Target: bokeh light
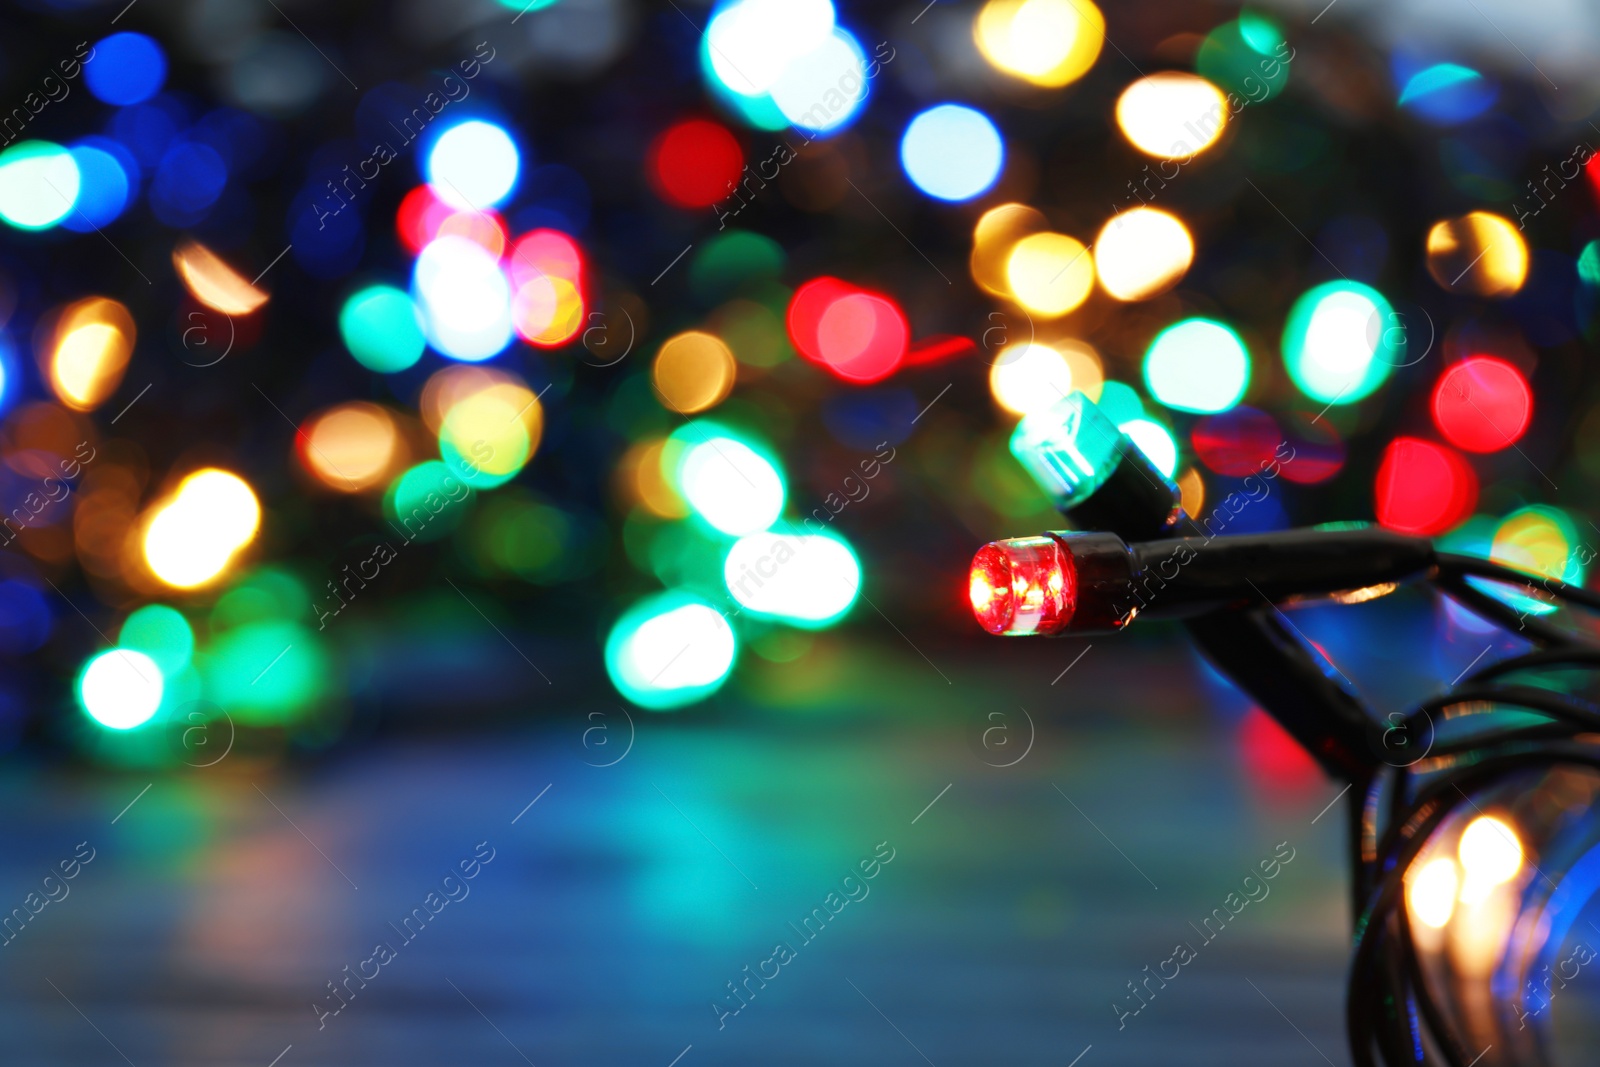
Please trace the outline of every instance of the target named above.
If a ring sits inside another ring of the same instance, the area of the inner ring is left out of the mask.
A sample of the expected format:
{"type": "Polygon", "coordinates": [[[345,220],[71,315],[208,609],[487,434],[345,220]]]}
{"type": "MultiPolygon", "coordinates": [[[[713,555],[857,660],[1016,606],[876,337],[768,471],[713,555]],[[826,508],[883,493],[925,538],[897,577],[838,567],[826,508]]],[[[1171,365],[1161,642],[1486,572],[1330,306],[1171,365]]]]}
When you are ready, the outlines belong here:
{"type": "Polygon", "coordinates": [[[441,236],[424,248],[415,262],[413,292],[422,312],[429,343],[442,354],[452,359],[473,362],[490,358],[502,352],[512,339],[511,292],[497,259],[472,240],[456,236],[441,236]]]}
{"type": "Polygon", "coordinates": [[[392,286],[374,285],[355,292],[344,303],[338,320],[341,336],[348,351],[362,366],[379,373],[396,373],[407,369],[418,361],[426,345],[420,313],[409,294],[392,286]]]}
{"type": "Polygon", "coordinates": [[[1184,276],[1193,261],[1194,243],[1189,231],[1176,216],[1154,208],[1138,207],[1115,215],[1102,228],[1094,244],[1095,268],[1101,287],[1113,298],[1123,301],[1147,300],[1171,288],[1184,276]]]}
{"type": "Polygon", "coordinates": [[[1222,24],[1210,32],[1201,43],[1195,58],[1196,69],[1203,76],[1221,88],[1250,103],[1260,103],[1277,96],[1288,83],[1290,66],[1284,52],[1286,44],[1281,28],[1273,21],[1260,13],[1246,10],[1238,19],[1222,24]]]}
{"type": "Polygon", "coordinates": [[[1533,411],[1533,394],[1528,382],[1514,366],[1503,360],[1487,356],[1471,356],[1448,368],[1440,377],[1433,392],[1432,411],[1435,424],[1446,439],[1458,447],[1470,452],[1492,452],[1509,446],[1519,439],[1528,427],[1533,411]]]}
{"type": "Polygon", "coordinates": [[[659,396],[670,409],[685,414],[701,412],[723,401],[732,390],[736,376],[736,364],[733,353],[719,337],[699,331],[690,331],[674,336],[662,345],[652,367],[652,380],[659,396]]]}
{"type": "Polygon", "coordinates": [[[1187,160],[1208,148],[1218,140],[1227,126],[1230,112],[1224,94],[1209,81],[1196,75],[1169,71],[1146,76],[1132,83],[1119,98],[1115,109],[1118,127],[1133,146],[1147,155],[1168,160],[1187,160]]]}
{"type": "Polygon", "coordinates": [[[481,211],[498,205],[510,195],[516,185],[521,163],[519,150],[506,129],[487,121],[470,120],[447,129],[434,142],[427,156],[426,177],[435,195],[441,200],[457,208],[481,211]]]}
{"type": "Polygon", "coordinates": [[[1454,912],[1460,877],[1456,862],[1451,857],[1440,857],[1430,861],[1407,877],[1407,898],[1410,914],[1428,928],[1440,929],[1448,923],[1454,912]]]}
{"type": "Polygon", "coordinates": [[[1048,230],[1048,221],[1040,212],[1023,204],[1009,203],[985,211],[974,228],[970,268],[974,281],[990,295],[1010,298],[1011,292],[1007,272],[1009,257],[1017,241],[1031,234],[1048,230]]]}
{"type": "Polygon", "coordinates": [[[1074,369],[1067,357],[1053,347],[1038,343],[1018,343],[1004,349],[991,367],[989,377],[990,390],[995,402],[1007,411],[1017,415],[1025,415],[1048,408],[1070,395],[1074,388],[1074,369]]]}
{"type": "Polygon", "coordinates": [[[312,703],[325,696],[328,665],[314,631],[280,617],[265,617],[244,622],[217,636],[206,651],[202,671],[207,696],[226,709],[241,725],[274,726],[295,721],[312,703]]]}
{"type": "Polygon", "coordinates": [[[1266,412],[1250,407],[1236,406],[1223,413],[1208,415],[1196,420],[1190,435],[1195,455],[1211,471],[1229,477],[1244,477],[1262,471],[1271,463],[1284,436],[1274,418],[1266,412]]]}
{"type": "Polygon", "coordinates": [[[128,205],[136,189],[139,171],[137,163],[126,149],[116,142],[104,137],[89,137],[78,140],[69,148],[79,173],[79,190],[72,211],[61,219],[61,227],[76,232],[91,232],[109,225],[121,215],[128,205]]]}
{"type": "Polygon", "coordinates": [[[70,151],[52,142],[31,140],[14,144],[0,152],[0,218],[13,227],[26,230],[41,230],[57,225],[73,211],[80,189],[81,177],[77,162],[70,151]]]}
{"type": "Polygon", "coordinates": [[[1282,351],[1289,375],[1299,389],[1314,400],[1329,405],[1349,405],[1366,397],[1386,381],[1394,368],[1404,362],[1406,330],[1381,292],[1359,282],[1333,281],[1314,287],[1297,299],[1290,312],[1282,337],[1282,351]]]}
{"type": "Polygon", "coordinates": [[[900,144],[900,159],[907,175],[919,189],[930,196],[947,201],[964,201],[977,197],[991,188],[999,176],[1004,162],[1004,145],[999,132],[989,118],[975,109],[955,104],[942,104],[919,113],[907,127],[900,144]]]}
{"type": "Polygon", "coordinates": [[[1250,380],[1250,358],[1242,340],[1234,330],[1222,323],[1205,318],[1192,318],[1176,323],[1162,331],[1152,342],[1146,354],[1143,367],[1145,381],[1153,397],[1168,407],[1188,412],[1207,413],[1226,411],[1242,398],[1250,380]]]}
{"type": "Polygon", "coordinates": [[[860,289],[834,278],[823,277],[811,280],[795,290],[787,311],[786,324],[793,345],[806,359],[822,365],[839,378],[856,383],[870,383],[888,377],[904,362],[909,348],[910,326],[898,305],[884,295],[860,289]]]}
{"type": "Polygon", "coordinates": [[[120,384],[136,340],[134,320],[126,307],[119,302],[101,297],[90,297],[69,305],[60,312],[51,331],[48,365],[51,385],[58,398],[70,408],[86,411],[96,408],[112,395],[120,384]]]}
{"type": "Polygon", "coordinates": [[[208,248],[196,241],[186,240],[175,247],[172,256],[175,269],[194,298],[206,306],[230,315],[247,315],[259,309],[268,299],[268,295],[248,281],[208,248]]]}
{"type": "Polygon", "coordinates": [[[606,641],[605,660],[612,682],[627,699],[640,706],[657,710],[676,708],[705,698],[719,688],[731,672],[737,653],[737,640],[726,618],[703,599],[681,592],[669,592],[651,597],[631,607],[613,626],[606,641]]]}
{"type": "Polygon", "coordinates": [[[651,147],[648,156],[648,173],[659,195],[669,203],[686,208],[703,208],[735,194],[745,163],[741,147],[731,132],[717,123],[702,119],[692,119],[675,124],[662,132],[651,147]]]}
{"type": "Polygon", "coordinates": [[[1431,276],[1444,290],[1464,295],[1502,299],[1517,293],[1527,280],[1529,257],[1527,246],[1517,228],[1503,216],[1483,211],[1473,211],[1464,216],[1440,221],[1429,230],[1426,242],[1427,267],[1431,276]]]}
{"type": "Polygon", "coordinates": [[[1462,899],[1469,903],[1481,898],[1486,890],[1511,880],[1523,866],[1523,849],[1515,832],[1504,820],[1488,815],[1480,815],[1471,822],[1463,832],[1457,849],[1463,873],[1462,899]]]}
{"type": "Polygon", "coordinates": [[[1497,87],[1476,70],[1456,63],[1438,63],[1422,69],[1406,79],[1398,98],[1399,106],[1434,124],[1443,126],[1457,124],[1476,117],[1493,105],[1498,96],[1497,87]]]}
{"type": "MultiPolygon", "coordinates": [[[[1586,572],[1584,562],[1573,549],[1581,542],[1578,527],[1563,510],[1547,505],[1528,505],[1507,515],[1494,530],[1488,556],[1494,561],[1539,577],[1552,577],[1570,584],[1583,584],[1586,572]]],[[[1542,614],[1554,609],[1550,604],[1522,598],[1530,606],[1537,604],[1535,614],[1542,614]]]]}
{"type": "Polygon", "coordinates": [[[816,49],[794,57],[771,87],[771,99],[788,122],[797,128],[819,134],[833,133],[844,128],[855,118],[867,99],[870,81],[864,52],[855,37],[842,27],[835,27],[816,49]]]}
{"type": "Polygon", "coordinates": [[[712,69],[716,78],[732,92],[756,98],[770,93],[791,63],[823,46],[829,40],[835,25],[835,10],[830,0],[742,0],[723,5],[707,26],[705,37],[712,69]]]}
{"type": "Polygon", "coordinates": [[[86,665],[78,681],[78,698],[85,712],[99,725],[115,730],[129,730],[147,723],[160,707],[164,690],[162,671],[148,655],[130,649],[114,648],[94,657],[86,665]]]}
{"type": "Polygon", "coordinates": [[[1168,479],[1175,477],[1179,458],[1177,442],[1170,431],[1159,423],[1147,418],[1138,418],[1121,423],[1118,427],[1168,479]]]}
{"type": "Polygon", "coordinates": [[[730,594],[747,610],[806,628],[820,628],[840,620],[856,601],[861,585],[861,566],[855,554],[842,539],[828,535],[773,531],[743,536],[730,547],[723,566],[724,581],[730,594]]]}
{"type": "Polygon", "coordinates": [[[783,511],[786,489],[777,464],[743,441],[708,423],[692,423],[672,435],[686,445],[672,480],[695,514],[716,530],[736,537],[767,529],[783,511]]]}
{"type": "Polygon", "coordinates": [[[1470,515],[1477,502],[1478,484],[1476,474],[1464,458],[1447,447],[1411,437],[1400,437],[1391,442],[1383,453],[1375,482],[1375,502],[1377,519],[1383,526],[1416,536],[1433,536],[1453,528],[1470,515]]]}
{"type": "Polygon", "coordinates": [[[173,677],[188,667],[195,649],[194,632],[187,619],[177,609],[161,604],[149,604],[134,611],[125,619],[118,635],[118,647],[139,652],[153,660],[164,677],[173,677]]]}
{"type": "Polygon", "coordinates": [[[350,402],[325,412],[306,423],[296,438],[298,456],[303,466],[327,487],[344,492],[358,492],[383,483],[395,466],[404,461],[403,447],[395,420],[384,408],[368,402],[350,402]]]}
{"type": "Polygon", "coordinates": [[[144,559],[155,577],[171,587],[186,589],[204,585],[220,577],[237,552],[254,539],[261,519],[261,507],[248,483],[234,473],[207,467],[184,478],[171,500],[156,510],[145,529],[143,540],[144,559]]]}
{"type": "Polygon", "coordinates": [[[1091,68],[1100,52],[1105,35],[1105,20],[1096,6],[1088,0],[989,0],[981,8],[973,24],[974,39],[982,55],[999,70],[1040,87],[1058,88],[1077,80],[1091,68]]]}
{"type": "Polygon", "coordinates": [[[428,460],[411,467],[396,478],[385,492],[384,511],[404,532],[407,541],[433,541],[445,537],[461,523],[465,504],[472,498],[475,490],[442,460],[428,460]]]}
{"type": "Polygon", "coordinates": [[[1080,306],[1088,297],[1094,284],[1095,273],[1092,253],[1080,241],[1064,234],[1045,232],[1027,235],[1016,242],[1007,258],[1006,277],[1011,297],[1028,311],[1051,317],[1065,315],[1080,306]]]}
{"type": "Polygon", "coordinates": [[[537,396],[520,381],[508,378],[469,392],[449,402],[438,431],[441,454],[453,473],[475,489],[490,489],[512,479],[528,463],[538,446],[542,435],[544,418],[537,396]]]}
{"type": "Polygon", "coordinates": [[[583,292],[584,258],[575,240],[565,234],[551,229],[539,229],[519,237],[513,245],[508,266],[513,291],[511,315],[517,333],[534,347],[553,348],[569,343],[584,324],[586,305],[583,292]]]}
{"type": "Polygon", "coordinates": [[[143,34],[132,32],[120,32],[94,43],[92,61],[83,65],[83,78],[90,92],[102,102],[120,107],[143,103],[158,92],[164,83],[167,71],[167,64],[164,52],[155,40],[143,34]]]}

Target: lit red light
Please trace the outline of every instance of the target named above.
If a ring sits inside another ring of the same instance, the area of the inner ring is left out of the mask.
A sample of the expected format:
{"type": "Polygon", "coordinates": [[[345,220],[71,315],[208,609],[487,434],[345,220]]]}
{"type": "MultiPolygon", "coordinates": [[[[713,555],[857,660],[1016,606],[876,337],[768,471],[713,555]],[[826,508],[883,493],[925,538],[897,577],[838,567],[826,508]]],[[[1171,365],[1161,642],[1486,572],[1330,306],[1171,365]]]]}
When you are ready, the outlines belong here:
{"type": "Polygon", "coordinates": [[[833,277],[821,277],[806,283],[796,290],[787,313],[787,326],[792,344],[803,357],[821,365],[843,380],[861,384],[879,381],[893,374],[905,361],[909,350],[910,326],[897,304],[885,295],[861,289],[833,277]]]}
{"type": "Polygon", "coordinates": [[[520,237],[513,245],[507,269],[512,285],[512,322],[519,335],[533,346],[552,348],[565,344],[575,336],[585,321],[585,302],[583,292],[584,261],[580,248],[572,238],[556,230],[539,229],[520,237]]]}
{"type": "Polygon", "coordinates": [[[1384,526],[1407,534],[1429,536],[1441,533],[1457,525],[1470,515],[1477,502],[1478,481],[1474,471],[1463,457],[1448,447],[1414,438],[1401,437],[1394,440],[1385,450],[1376,479],[1375,498],[1377,520],[1384,526]]]}
{"type": "Polygon", "coordinates": [[[969,574],[969,601],[977,621],[988,632],[999,635],[1055,634],[1071,622],[1076,602],[1076,575],[1071,557],[1054,538],[1039,536],[997,541],[982,548],[974,557],[969,574]]]}
{"type": "Polygon", "coordinates": [[[409,253],[415,256],[438,235],[440,228],[449,217],[458,213],[458,209],[438,199],[428,185],[421,185],[411,190],[403,199],[397,211],[396,222],[397,233],[409,253]]]}
{"type": "Polygon", "coordinates": [[[508,266],[513,288],[519,287],[536,276],[543,275],[562,278],[580,285],[583,271],[583,257],[578,245],[567,235],[559,231],[548,229],[538,229],[525,234],[514,243],[508,266]]]}
{"type": "Polygon", "coordinates": [[[677,206],[691,208],[707,207],[732,195],[737,189],[744,167],[743,153],[733,134],[717,123],[702,119],[692,119],[671,126],[657,137],[649,152],[649,174],[657,192],[664,200],[677,206]]]}
{"type": "Polygon", "coordinates": [[[1283,440],[1283,435],[1272,416],[1265,412],[1241,405],[1221,414],[1209,415],[1197,420],[1191,432],[1191,440],[1196,456],[1213,472],[1230,477],[1242,477],[1258,473],[1273,460],[1274,454],[1283,440]]]}
{"type": "Polygon", "coordinates": [[[1432,413],[1435,424],[1447,440],[1458,447],[1471,452],[1492,452],[1509,446],[1523,435],[1531,419],[1533,404],[1532,392],[1524,376],[1511,363],[1489,356],[1472,356],[1448,368],[1436,384],[1432,400],[1432,413]]]}

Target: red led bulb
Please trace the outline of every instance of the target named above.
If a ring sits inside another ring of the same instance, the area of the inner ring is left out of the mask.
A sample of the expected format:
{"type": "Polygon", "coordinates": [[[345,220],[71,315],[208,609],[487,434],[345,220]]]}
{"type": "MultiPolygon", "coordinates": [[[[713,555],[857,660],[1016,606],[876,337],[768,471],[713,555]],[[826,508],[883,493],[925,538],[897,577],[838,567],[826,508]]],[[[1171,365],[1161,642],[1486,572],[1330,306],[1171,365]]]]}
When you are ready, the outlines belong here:
{"type": "Polygon", "coordinates": [[[1065,629],[1072,619],[1076,603],[1076,572],[1071,556],[1058,541],[1045,535],[992,542],[980,550],[973,559],[969,579],[969,597],[976,619],[989,633],[1004,635],[1055,634],[1065,629]]]}

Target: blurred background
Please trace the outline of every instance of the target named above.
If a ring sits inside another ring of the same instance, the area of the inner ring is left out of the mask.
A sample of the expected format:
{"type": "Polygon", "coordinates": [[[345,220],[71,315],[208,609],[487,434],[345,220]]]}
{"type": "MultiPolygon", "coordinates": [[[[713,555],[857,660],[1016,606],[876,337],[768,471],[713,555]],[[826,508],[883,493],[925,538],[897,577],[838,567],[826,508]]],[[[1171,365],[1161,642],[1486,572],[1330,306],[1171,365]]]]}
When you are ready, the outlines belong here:
{"type": "MultiPolygon", "coordinates": [[[[1600,538],[1589,503],[1600,477],[1593,343],[1600,300],[1599,11],[1574,3],[1193,3],[532,0],[318,4],[250,0],[11,1],[0,46],[0,777],[7,826],[0,876],[0,1026],[14,1064],[128,1063],[977,1062],[1347,1062],[1340,1005],[1349,932],[1342,795],[1280,729],[1163,626],[1089,642],[999,642],[973,625],[965,570],[981,543],[1064,525],[1007,447],[1020,417],[1083,390],[1179,485],[1188,512],[1229,533],[1370,520],[1543,575],[1585,584],[1600,538]],[[1214,941],[1198,925],[1274,857],[1282,870],[1214,941]],[[1181,941],[1199,950],[1176,981],[1142,985],[1181,941]],[[827,936],[797,928],[820,907],[827,936]]],[[[1523,644],[1416,590],[1368,604],[1296,610],[1306,638],[1386,713],[1523,644]]],[[[1593,1040],[1596,989],[1576,981],[1552,1008],[1563,1049],[1593,1040]]]]}

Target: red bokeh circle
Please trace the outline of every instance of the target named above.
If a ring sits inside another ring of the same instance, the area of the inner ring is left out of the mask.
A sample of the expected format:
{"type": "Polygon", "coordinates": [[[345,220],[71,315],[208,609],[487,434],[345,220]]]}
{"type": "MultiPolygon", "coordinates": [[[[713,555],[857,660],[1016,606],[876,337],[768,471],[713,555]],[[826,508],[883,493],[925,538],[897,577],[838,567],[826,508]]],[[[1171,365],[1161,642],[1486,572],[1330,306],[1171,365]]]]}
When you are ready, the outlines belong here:
{"type": "Polygon", "coordinates": [[[743,152],[733,134],[721,125],[704,119],[690,119],[671,126],[657,137],[648,154],[648,173],[657,192],[664,200],[677,206],[691,208],[707,207],[729,196],[739,181],[744,165],[743,152]]]}
{"type": "Polygon", "coordinates": [[[1381,525],[1407,534],[1431,536],[1451,529],[1470,515],[1477,501],[1478,481],[1475,473],[1464,457],[1447,447],[1415,438],[1401,437],[1392,441],[1383,454],[1375,484],[1376,515],[1381,525]]]}
{"type": "Polygon", "coordinates": [[[1532,416],[1533,398],[1529,384],[1517,368],[1502,359],[1481,355],[1470,357],[1448,368],[1439,378],[1432,397],[1432,412],[1435,425],[1449,442],[1466,451],[1483,453],[1497,451],[1513,444],[1526,431],[1532,416]]]}

